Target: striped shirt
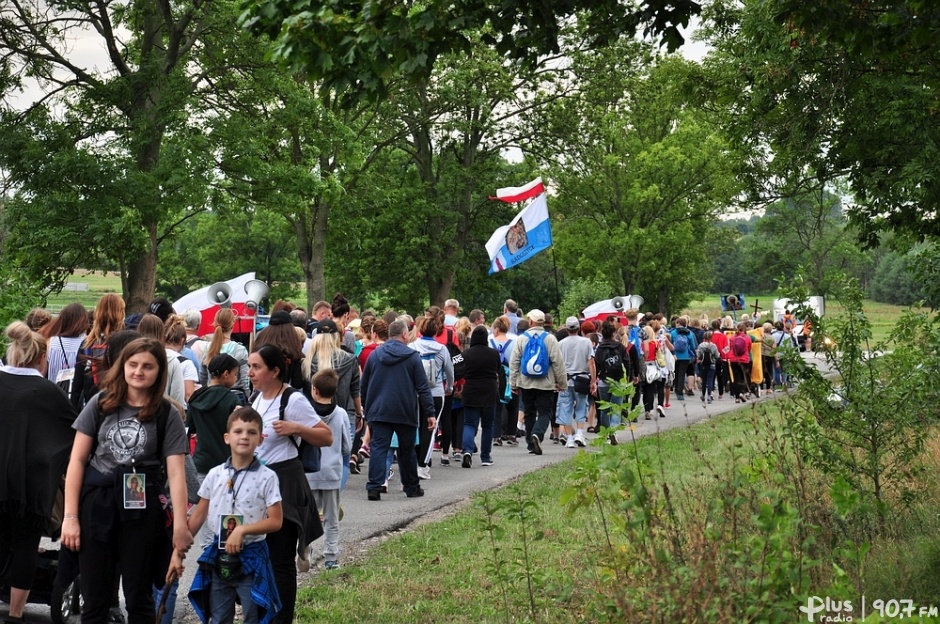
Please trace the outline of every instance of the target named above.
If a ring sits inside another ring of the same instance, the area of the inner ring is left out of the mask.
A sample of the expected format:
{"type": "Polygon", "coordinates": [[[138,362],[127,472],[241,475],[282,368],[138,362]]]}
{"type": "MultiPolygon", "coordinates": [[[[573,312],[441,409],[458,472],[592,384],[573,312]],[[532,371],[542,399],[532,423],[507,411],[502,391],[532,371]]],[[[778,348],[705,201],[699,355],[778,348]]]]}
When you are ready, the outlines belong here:
{"type": "Polygon", "coordinates": [[[77,337],[69,337],[55,336],[49,339],[48,346],[48,364],[47,379],[54,382],[59,371],[75,367],[78,352],[82,345],[85,339],[85,333],[77,337]]]}

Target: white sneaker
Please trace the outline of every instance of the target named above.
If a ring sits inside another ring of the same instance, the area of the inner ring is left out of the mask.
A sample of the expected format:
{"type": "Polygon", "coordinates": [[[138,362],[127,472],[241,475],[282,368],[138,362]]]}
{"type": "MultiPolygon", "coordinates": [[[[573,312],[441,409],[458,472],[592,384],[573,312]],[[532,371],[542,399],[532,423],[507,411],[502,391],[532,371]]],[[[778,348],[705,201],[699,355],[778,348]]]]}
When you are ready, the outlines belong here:
{"type": "Polygon", "coordinates": [[[430,470],[430,466],[422,467],[419,466],[417,470],[419,479],[427,480],[431,480],[430,470]]]}
{"type": "Polygon", "coordinates": [[[570,436],[567,438],[566,445],[565,443],[566,448],[577,448],[577,445],[576,445],[574,436],[570,436]]]}
{"type": "Polygon", "coordinates": [[[584,430],[578,429],[574,436],[574,440],[578,447],[585,447],[586,445],[584,430]]]}

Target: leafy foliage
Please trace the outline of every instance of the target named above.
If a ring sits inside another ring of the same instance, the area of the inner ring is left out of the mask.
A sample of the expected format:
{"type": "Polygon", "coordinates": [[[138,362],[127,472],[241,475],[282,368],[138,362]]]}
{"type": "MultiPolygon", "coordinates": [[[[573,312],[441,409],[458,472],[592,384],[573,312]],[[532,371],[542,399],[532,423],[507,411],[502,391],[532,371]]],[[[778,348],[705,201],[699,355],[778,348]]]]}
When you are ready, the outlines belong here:
{"type": "Polygon", "coordinates": [[[429,1],[417,4],[343,0],[292,2],[285,0],[244,0],[242,22],[255,34],[264,34],[273,41],[273,57],[325,84],[327,88],[375,97],[387,96],[387,83],[398,75],[418,84],[430,78],[437,59],[450,53],[465,56],[474,52],[474,29],[485,32],[483,42],[500,57],[513,59],[534,68],[541,56],[560,52],[559,39],[566,22],[576,17],[586,22],[594,48],[642,32],[658,37],[673,51],[684,42],[678,26],[687,26],[690,18],[700,13],[700,5],[692,0],[665,1],[652,0],[639,6],[614,0],[595,0],[588,11],[575,0],[513,0],[501,3],[488,0],[429,1]]]}

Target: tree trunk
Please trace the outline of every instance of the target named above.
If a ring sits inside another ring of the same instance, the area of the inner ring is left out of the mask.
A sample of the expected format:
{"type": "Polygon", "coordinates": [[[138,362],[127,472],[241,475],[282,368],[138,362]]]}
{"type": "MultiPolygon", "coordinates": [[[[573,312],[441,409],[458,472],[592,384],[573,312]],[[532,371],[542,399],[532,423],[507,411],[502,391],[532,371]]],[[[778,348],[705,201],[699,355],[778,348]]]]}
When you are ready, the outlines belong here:
{"type": "Polygon", "coordinates": [[[126,289],[124,294],[127,314],[131,314],[139,312],[146,312],[148,306],[154,295],[156,279],[156,270],[158,258],[157,224],[148,224],[147,229],[148,237],[147,248],[139,257],[128,263],[127,270],[126,289]]]}
{"type": "Polygon", "coordinates": [[[331,208],[329,203],[319,198],[310,203],[309,211],[304,217],[293,222],[295,232],[298,244],[298,253],[305,279],[307,290],[307,307],[308,313],[312,313],[314,305],[317,301],[325,299],[325,250],[329,227],[328,221],[331,208]],[[307,216],[312,217],[308,225],[307,216]]]}

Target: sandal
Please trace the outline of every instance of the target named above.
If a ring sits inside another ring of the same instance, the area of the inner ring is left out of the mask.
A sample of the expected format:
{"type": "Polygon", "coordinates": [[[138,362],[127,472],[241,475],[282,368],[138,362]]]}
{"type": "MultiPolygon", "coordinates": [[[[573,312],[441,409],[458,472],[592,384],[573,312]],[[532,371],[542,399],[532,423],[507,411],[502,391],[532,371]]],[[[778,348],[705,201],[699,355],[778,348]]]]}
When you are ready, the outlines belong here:
{"type": "Polygon", "coordinates": [[[586,433],[596,433],[595,427],[591,426],[589,426],[586,431],[586,433]]]}

